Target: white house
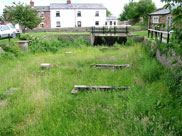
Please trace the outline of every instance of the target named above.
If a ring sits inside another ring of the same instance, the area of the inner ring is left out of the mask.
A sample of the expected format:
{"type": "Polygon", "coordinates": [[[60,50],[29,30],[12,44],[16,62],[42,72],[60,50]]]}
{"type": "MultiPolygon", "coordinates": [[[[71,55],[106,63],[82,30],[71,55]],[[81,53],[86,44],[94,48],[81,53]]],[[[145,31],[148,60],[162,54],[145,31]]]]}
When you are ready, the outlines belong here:
{"type": "Polygon", "coordinates": [[[71,0],[67,0],[67,3],[51,3],[50,6],[50,12],[51,28],[68,27],[86,27],[99,26],[103,26],[105,25],[106,15],[106,9],[103,4],[89,4],[83,3],[85,4],[78,3],[80,4],[72,3],[71,4],[71,0]]]}
{"type": "Polygon", "coordinates": [[[118,21],[117,17],[113,16],[108,16],[106,19],[105,26],[111,27],[116,26],[118,25],[118,21]]]}

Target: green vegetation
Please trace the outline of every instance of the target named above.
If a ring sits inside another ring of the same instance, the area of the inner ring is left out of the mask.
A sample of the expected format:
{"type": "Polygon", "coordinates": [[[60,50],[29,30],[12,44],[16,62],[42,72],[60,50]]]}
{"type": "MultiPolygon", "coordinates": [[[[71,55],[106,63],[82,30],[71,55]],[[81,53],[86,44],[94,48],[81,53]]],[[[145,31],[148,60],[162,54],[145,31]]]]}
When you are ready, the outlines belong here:
{"type": "Polygon", "coordinates": [[[148,36],[148,31],[138,31],[134,32],[131,32],[134,34],[138,36],[148,36]]]}
{"type": "Polygon", "coordinates": [[[112,15],[112,14],[107,8],[106,10],[106,15],[107,17],[112,15]]]}
{"type": "MultiPolygon", "coordinates": [[[[1,39],[0,41],[0,45],[3,44],[9,43],[9,39],[1,39]]],[[[13,41],[11,42],[18,40],[18,38],[11,38],[10,41],[13,41]]]]}
{"type": "MultiPolygon", "coordinates": [[[[104,51],[98,50],[103,47],[90,47],[85,45],[85,41],[80,39],[73,41],[68,40],[64,42],[59,39],[54,39],[50,44],[56,43],[57,52],[55,53],[47,46],[39,44],[34,38],[32,43],[38,44],[37,50],[45,48],[44,53],[38,52],[30,53],[13,57],[2,56],[0,59],[0,120],[0,135],[4,136],[13,135],[49,135],[54,136],[61,135],[98,136],[102,135],[125,136],[131,135],[135,136],[142,135],[158,135],[162,136],[171,135],[182,135],[181,105],[182,95],[180,74],[173,73],[169,70],[161,66],[155,59],[148,56],[148,48],[144,49],[141,44],[137,44],[132,41],[127,41],[133,45],[123,47],[119,50],[112,50],[104,51]],[[76,95],[72,95],[71,91],[74,85],[99,85],[122,86],[130,86],[132,90],[126,91],[119,91],[115,90],[107,92],[101,92],[98,90],[93,92],[81,91],[76,95]],[[120,64],[131,64],[131,68],[128,68],[120,70],[100,69],[91,68],[90,65],[95,63],[120,64]],[[51,69],[44,70],[40,68],[40,63],[50,63],[53,65],[51,69]],[[12,87],[20,88],[11,95],[3,95],[5,91],[12,87]],[[69,51],[73,54],[64,54],[69,51]],[[68,45],[66,47],[61,45],[68,45]]],[[[18,49],[15,53],[19,54],[18,49]]],[[[33,38],[25,36],[24,38],[33,38]]]]}
{"type": "Polygon", "coordinates": [[[138,27],[139,27],[147,29],[148,27],[149,26],[143,23],[144,22],[141,22],[137,23],[134,25],[131,26],[138,27]]]}
{"type": "Polygon", "coordinates": [[[122,14],[120,14],[120,21],[122,21],[132,19],[139,19],[141,16],[144,20],[145,25],[148,21],[148,14],[152,12],[156,9],[155,3],[152,2],[152,0],[140,0],[139,2],[131,1],[130,1],[128,5],[127,3],[124,7],[124,10],[122,14]]]}
{"type": "MultiPolygon", "coordinates": [[[[28,32],[30,33],[25,33],[32,36],[34,36],[41,37],[49,35],[88,35],[91,33],[87,32],[28,32]]],[[[1,39],[0,41],[0,45],[3,44],[9,43],[9,39],[1,39]]],[[[19,38],[11,38],[10,41],[14,41],[19,40],[19,38]]],[[[25,34],[20,34],[23,35],[25,34]]]]}
{"type": "Polygon", "coordinates": [[[31,29],[35,28],[41,23],[42,19],[40,17],[39,19],[38,13],[36,9],[32,8],[28,5],[24,5],[26,4],[19,2],[17,5],[14,1],[12,6],[6,6],[6,7],[3,12],[3,16],[5,20],[10,22],[14,24],[20,24],[22,26],[23,30],[24,33],[26,29],[27,28],[31,29]]]}
{"type": "Polygon", "coordinates": [[[178,44],[182,44],[182,24],[181,26],[182,22],[182,0],[161,0],[162,2],[166,2],[167,4],[166,3],[165,8],[169,8],[171,11],[171,13],[173,17],[172,21],[173,23],[171,27],[170,26],[169,30],[174,30],[173,36],[177,42],[178,44]],[[179,6],[176,8],[170,8],[173,6],[179,6]]]}

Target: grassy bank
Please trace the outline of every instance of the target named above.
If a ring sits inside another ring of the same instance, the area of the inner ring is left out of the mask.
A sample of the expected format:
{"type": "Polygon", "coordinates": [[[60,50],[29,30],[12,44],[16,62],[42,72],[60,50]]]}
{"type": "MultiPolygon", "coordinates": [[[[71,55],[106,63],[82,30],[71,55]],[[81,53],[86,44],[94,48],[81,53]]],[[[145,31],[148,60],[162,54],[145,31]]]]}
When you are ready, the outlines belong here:
{"type": "Polygon", "coordinates": [[[99,48],[82,46],[76,47],[63,47],[56,53],[45,52],[45,53],[27,54],[10,59],[8,58],[0,58],[0,129],[0,135],[4,136],[21,135],[33,136],[34,135],[48,135],[55,136],[59,135],[68,136],[74,135],[85,136],[92,136],[111,135],[116,136],[120,135],[125,136],[131,135],[135,136],[158,135],[162,136],[171,135],[178,135],[182,134],[181,116],[182,110],[178,99],[174,98],[173,94],[171,93],[169,84],[172,83],[170,72],[162,67],[155,59],[149,57],[140,44],[136,44],[135,46],[123,47],[119,50],[104,51],[100,51],[99,48]],[[80,92],[76,95],[72,95],[71,91],[74,85],[91,85],[130,86],[131,90],[125,92],[114,90],[110,92],[100,92],[99,90],[94,92],[80,92]],[[90,68],[90,64],[98,64],[96,63],[119,64],[131,64],[131,68],[119,70],[101,69],[90,68]],[[41,70],[40,63],[52,63],[53,67],[49,70],[41,70]],[[12,88],[20,88],[11,95],[2,95],[7,89],[12,88]],[[64,54],[69,51],[73,54],[64,54]]]}
{"type": "Polygon", "coordinates": [[[131,32],[134,34],[138,36],[142,36],[142,37],[146,36],[147,38],[148,34],[148,31],[138,31],[134,32],[131,32]]]}

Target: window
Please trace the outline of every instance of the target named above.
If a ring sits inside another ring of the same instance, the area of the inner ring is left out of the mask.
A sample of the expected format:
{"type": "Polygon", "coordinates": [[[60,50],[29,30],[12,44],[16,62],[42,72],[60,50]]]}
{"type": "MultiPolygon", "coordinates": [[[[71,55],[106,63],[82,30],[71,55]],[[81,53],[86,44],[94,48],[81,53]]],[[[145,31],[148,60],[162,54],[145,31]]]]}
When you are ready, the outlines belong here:
{"type": "Polygon", "coordinates": [[[60,21],[57,21],[56,23],[56,27],[61,27],[61,25],[60,21]]]}
{"type": "Polygon", "coordinates": [[[77,13],[77,17],[81,17],[81,11],[78,11],[77,13]]]}
{"type": "Polygon", "coordinates": [[[153,23],[157,24],[158,22],[159,24],[159,16],[154,16],[153,19],[153,23]]]}
{"type": "Polygon", "coordinates": [[[81,27],[81,21],[78,21],[77,23],[78,27],[81,27]]]}
{"type": "Polygon", "coordinates": [[[116,21],[114,21],[114,25],[116,25],[116,21]]]}
{"type": "Polygon", "coordinates": [[[99,21],[96,21],[95,24],[97,27],[99,25],[99,21]]]}
{"type": "Polygon", "coordinates": [[[60,12],[58,11],[56,11],[56,17],[60,17],[60,12]]]}
{"type": "Polygon", "coordinates": [[[110,25],[112,25],[112,21],[110,21],[110,25]]]}
{"type": "Polygon", "coordinates": [[[39,15],[41,19],[42,17],[43,19],[44,14],[42,11],[39,15]]]}
{"type": "Polygon", "coordinates": [[[95,16],[98,17],[99,17],[99,11],[96,11],[95,16]]]}
{"type": "Polygon", "coordinates": [[[106,27],[107,26],[107,22],[105,22],[106,27]]]}
{"type": "Polygon", "coordinates": [[[44,26],[44,24],[42,22],[40,25],[40,28],[43,28],[44,26]]]}

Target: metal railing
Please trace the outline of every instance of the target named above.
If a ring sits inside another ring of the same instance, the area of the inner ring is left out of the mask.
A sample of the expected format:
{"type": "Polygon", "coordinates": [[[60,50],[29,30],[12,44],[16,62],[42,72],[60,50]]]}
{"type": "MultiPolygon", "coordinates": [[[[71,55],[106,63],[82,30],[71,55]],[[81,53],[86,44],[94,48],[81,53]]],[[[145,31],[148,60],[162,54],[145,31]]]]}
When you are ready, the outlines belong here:
{"type": "Polygon", "coordinates": [[[128,34],[129,32],[129,27],[128,26],[124,27],[115,27],[117,26],[113,27],[107,27],[103,26],[105,27],[92,27],[91,29],[91,33],[94,34],[122,34],[120,33],[124,34],[128,34]]]}
{"type": "Polygon", "coordinates": [[[170,35],[174,32],[172,31],[161,31],[152,29],[148,29],[148,38],[152,37],[151,38],[153,39],[155,35],[155,38],[160,40],[162,43],[164,38],[168,40],[165,42],[169,43],[170,39],[170,35]]]}

